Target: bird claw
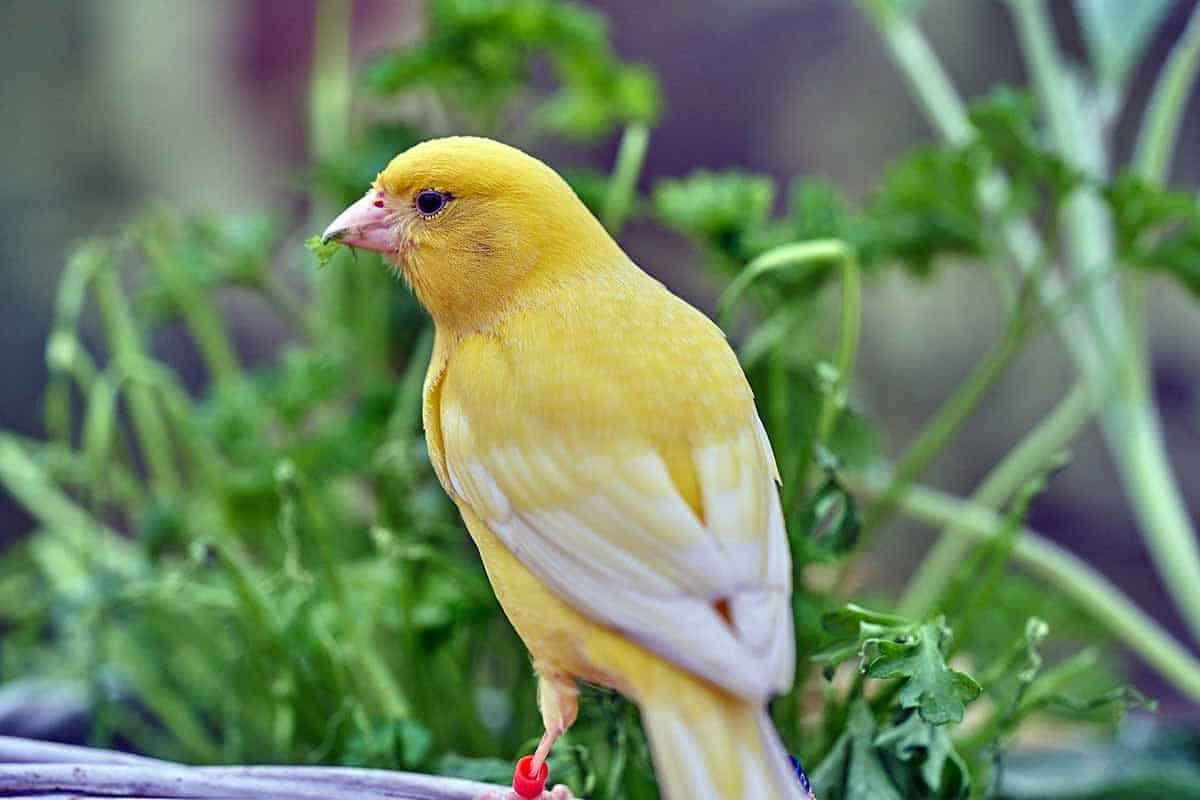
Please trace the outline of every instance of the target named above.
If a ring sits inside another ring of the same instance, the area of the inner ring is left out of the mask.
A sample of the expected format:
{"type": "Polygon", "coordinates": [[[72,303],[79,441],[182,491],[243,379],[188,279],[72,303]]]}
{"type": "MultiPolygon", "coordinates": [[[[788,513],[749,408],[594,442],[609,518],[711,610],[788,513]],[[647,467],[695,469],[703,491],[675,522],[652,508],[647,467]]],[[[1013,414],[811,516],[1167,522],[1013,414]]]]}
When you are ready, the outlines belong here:
{"type": "MultiPolygon", "coordinates": [[[[548,791],[542,791],[541,800],[577,800],[566,785],[560,784],[548,791]]],[[[516,793],[511,790],[505,790],[503,791],[489,791],[478,797],[477,800],[523,800],[516,793]]]]}

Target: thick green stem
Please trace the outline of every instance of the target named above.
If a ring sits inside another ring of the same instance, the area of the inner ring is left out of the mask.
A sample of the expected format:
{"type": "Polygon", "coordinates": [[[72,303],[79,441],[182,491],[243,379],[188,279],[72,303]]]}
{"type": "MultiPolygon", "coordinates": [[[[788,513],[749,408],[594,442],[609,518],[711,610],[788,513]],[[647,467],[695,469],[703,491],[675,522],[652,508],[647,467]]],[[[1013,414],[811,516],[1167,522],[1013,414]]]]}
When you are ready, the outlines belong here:
{"type": "MultiPolygon", "coordinates": [[[[1108,166],[1103,127],[1087,119],[1084,96],[1069,78],[1069,73],[1057,51],[1052,32],[1052,24],[1043,0],[1010,0],[1020,42],[1057,150],[1064,160],[1098,180],[1105,176],[1108,166]]],[[[1099,190],[1093,185],[1086,183],[1064,200],[1062,208],[1063,230],[1070,264],[1080,280],[1090,281],[1111,267],[1114,251],[1111,218],[1099,190]]],[[[1108,359],[1120,355],[1123,328],[1120,302],[1113,286],[1097,281],[1082,305],[1089,315],[1100,348],[1108,359]]]]}
{"type": "MultiPolygon", "coordinates": [[[[1174,477],[1167,466],[1157,415],[1147,395],[1143,403],[1134,395],[1141,380],[1124,380],[1115,394],[1116,402],[1102,412],[1103,431],[1130,495],[1158,486],[1156,497],[1135,497],[1132,502],[1148,544],[1168,588],[1194,630],[1200,633],[1200,559],[1174,477]],[[1170,508],[1151,508],[1152,503],[1166,503],[1170,508]]],[[[972,134],[961,104],[915,24],[885,0],[860,0],[884,37],[930,120],[950,143],[963,144],[972,134]]],[[[1058,318],[1058,332],[1083,377],[1090,381],[1096,397],[1106,397],[1115,382],[1111,362],[1114,353],[1127,362],[1141,355],[1129,347],[1106,346],[1106,341],[1115,329],[1121,337],[1125,332],[1121,304],[1111,302],[1111,295],[1103,303],[1108,317],[1097,313],[1097,305],[1089,303],[1090,319],[1074,313],[1058,318]]],[[[997,174],[986,177],[980,185],[979,198],[986,215],[998,219],[1004,242],[1019,269],[1027,275],[1037,272],[1045,248],[1029,218],[1000,219],[1008,189],[1004,177],[997,174]]],[[[1048,26],[1027,19],[1021,24],[1033,69],[1045,54],[1047,38],[1037,31],[1048,31],[1048,26]]],[[[1037,282],[1044,304],[1051,307],[1062,294],[1061,281],[1051,272],[1037,282]]],[[[1094,159],[1101,131],[1087,125],[1075,135],[1093,138],[1083,149],[1094,159]]],[[[1071,236],[1078,257],[1094,252],[1085,235],[1078,233],[1071,236]]],[[[1111,257],[1098,262],[1091,258],[1079,265],[1083,271],[1108,269],[1111,257]]],[[[1084,205],[1084,213],[1076,212],[1075,220],[1096,220],[1095,206],[1084,205]]],[[[1051,84],[1057,86],[1066,70],[1057,65],[1048,70],[1051,84]]],[[[1074,142],[1059,142],[1064,154],[1074,158],[1074,142]]],[[[1042,97],[1061,95],[1060,90],[1042,88],[1042,97]]],[[[1105,244],[1111,241],[1110,229],[1097,234],[1105,244]]],[[[1017,9],[1031,0],[1017,0],[1017,9]]]]}
{"type": "Polygon", "coordinates": [[[1139,131],[1132,167],[1142,177],[1155,181],[1165,181],[1178,137],[1179,129],[1184,109],[1200,72],[1200,4],[1193,10],[1188,26],[1172,50],[1156,82],[1139,131]]]}
{"type": "Polygon", "coordinates": [[[624,131],[618,152],[615,167],[607,189],[602,216],[603,223],[612,236],[617,237],[630,212],[638,178],[641,172],[649,142],[649,129],[644,123],[631,123],[624,131]]]}
{"type": "Polygon", "coordinates": [[[126,389],[132,420],[148,470],[157,489],[172,491],[179,489],[181,482],[166,426],[146,376],[147,357],[137,328],[119,283],[114,265],[109,262],[110,254],[98,251],[101,245],[92,245],[92,256],[102,260],[93,278],[95,297],[106,331],[111,357],[120,364],[121,371],[127,376],[126,389]]]}
{"type": "Polygon", "coordinates": [[[56,298],[53,327],[46,348],[46,361],[50,373],[45,404],[47,430],[53,440],[68,444],[72,432],[70,378],[73,374],[82,390],[86,390],[97,371],[78,337],[78,326],[89,284],[100,262],[84,249],[69,259],[60,282],[56,298]]]}
{"type": "MultiPolygon", "coordinates": [[[[314,22],[309,97],[309,161],[316,165],[333,163],[344,150],[349,136],[349,117],[352,92],[349,40],[352,7],[348,0],[318,0],[314,22]]],[[[368,314],[359,305],[360,270],[331,269],[321,271],[317,277],[319,302],[313,305],[325,331],[353,330],[368,314]]],[[[319,185],[314,184],[311,193],[311,230],[322,230],[340,209],[319,185]]],[[[349,258],[340,252],[336,257],[342,267],[349,258]]]]}
{"type": "Polygon", "coordinates": [[[892,0],[858,0],[859,4],[881,32],[914,95],[922,105],[929,120],[946,140],[953,144],[962,145],[968,143],[974,134],[966,109],[932,49],[910,17],[898,9],[892,0]]]}
{"type": "MultiPolygon", "coordinates": [[[[1200,5],[1193,12],[1187,28],[1172,49],[1167,61],[1159,75],[1141,123],[1131,167],[1136,174],[1147,180],[1159,183],[1166,183],[1172,155],[1176,147],[1182,115],[1200,72],[1200,5]]],[[[1125,299],[1130,344],[1133,352],[1145,354],[1145,290],[1147,277],[1139,271],[1129,270],[1124,277],[1125,299]]],[[[1140,378],[1144,383],[1149,377],[1143,363],[1140,378]]]]}
{"type": "MultiPolygon", "coordinates": [[[[206,480],[219,481],[228,469],[228,465],[222,457],[214,441],[196,431],[196,410],[194,404],[174,372],[165,366],[157,365],[150,375],[154,389],[162,404],[166,417],[176,435],[181,455],[197,476],[204,476],[206,480]]],[[[217,535],[218,528],[213,528],[213,534],[217,535]]]]}
{"type": "MultiPolygon", "coordinates": [[[[1014,543],[1012,553],[1014,559],[1061,591],[1094,619],[1102,624],[1190,699],[1200,702],[1200,661],[1124,595],[1122,591],[1084,561],[1028,528],[1023,528],[1014,543]]],[[[992,511],[926,487],[913,486],[897,501],[899,509],[914,519],[949,528],[978,542],[988,541],[1003,531],[1005,520],[992,511]]],[[[884,491],[879,481],[869,484],[858,478],[851,478],[853,488],[878,496],[884,491]]]]}
{"type": "MultiPolygon", "coordinates": [[[[1085,382],[1076,383],[1053,410],[993,468],[979,486],[971,499],[972,504],[981,508],[996,509],[1071,441],[1089,421],[1096,405],[1085,382]]],[[[952,525],[943,530],[937,542],[910,579],[899,605],[899,614],[911,617],[922,617],[934,609],[930,607],[944,591],[972,549],[972,542],[952,525]]]]}
{"type": "MultiPolygon", "coordinates": [[[[1200,550],[1180,492],[1166,455],[1159,418],[1149,386],[1145,355],[1137,331],[1131,337],[1122,305],[1113,285],[1101,284],[1085,298],[1094,334],[1107,358],[1099,379],[1115,387],[1111,400],[1101,411],[1102,428],[1156,568],[1196,639],[1200,641],[1200,550]]],[[[1054,43],[1048,14],[1042,0],[1012,0],[1017,31],[1049,121],[1056,148],[1063,159],[1098,177],[1104,175],[1106,155],[1101,130],[1086,121],[1081,97],[1066,80],[1066,71],[1054,43]]],[[[1111,217],[1095,187],[1085,187],[1075,192],[1063,208],[1072,265],[1077,275],[1084,279],[1110,267],[1115,258],[1111,217]]]]}
{"type": "Polygon", "coordinates": [[[911,483],[921,474],[943,449],[1018,352],[1025,339],[1030,324],[1022,309],[1018,310],[1001,340],[989,351],[975,369],[943,404],[898,461],[891,482],[865,516],[862,527],[858,552],[862,551],[869,537],[890,514],[911,483]]]}
{"type": "Polygon", "coordinates": [[[139,557],[135,545],[95,519],[55,486],[43,469],[28,455],[15,437],[0,433],[0,484],[44,527],[55,532],[69,542],[73,549],[104,556],[107,564],[113,567],[118,574],[129,576],[139,557]]]}
{"type": "MultiPolygon", "coordinates": [[[[955,91],[932,49],[910,17],[897,9],[890,0],[858,0],[888,45],[897,64],[929,121],[946,141],[957,146],[969,144],[975,134],[964,104],[955,91]]],[[[1001,239],[1014,264],[1022,275],[1027,278],[1042,272],[1045,264],[1045,247],[1031,220],[1026,217],[1014,217],[1007,212],[1009,191],[1007,178],[997,171],[982,177],[976,192],[978,202],[985,215],[1001,234],[1001,239]]],[[[1094,344],[1087,335],[1084,320],[1078,315],[1065,316],[1059,323],[1059,334],[1084,373],[1090,373],[1099,360],[1094,344]]],[[[1044,272],[1036,283],[1044,305],[1052,307],[1065,292],[1061,279],[1054,272],[1044,272]]]]}
{"type": "Polygon", "coordinates": [[[254,287],[282,321],[290,324],[295,334],[304,336],[311,340],[319,337],[319,330],[306,313],[305,305],[281,279],[271,274],[266,274],[254,287]]]}
{"type": "MultiPolygon", "coordinates": [[[[834,429],[838,415],[844,406],[857,355],[861,323],[861,276],[857,255],[853,247],[839,240],[827,239],[788,244],[775,248],[753,259],[730,283],[718,300],[718,318],[726,324],[729,312],[746,289],[760,276],[780,270],[791,270],[806,274],[832,263],[841,267],[842,289],[839,343],[834,365],[835,373],[822,395],[812,447],[802,454],[795,480],[804,483],[812,451],[825,442],[834,429]]],[[[782,381],[772,381],[776,385],[782,385],[782,381]]]]}
{"type": "Polygon", "coordinates": [[[204,361],[210,377],[218,388],[230,386],[239,378],[240,368],[237,356],[226,332],[223,320],[218,313],[211,297],[205,295],[186,272],[168,243],[162,226],[169,224],[166,220],[159,220],[149,226],[142,237],[143,246],[148,260],[177,307],[204,361]]]}
{"type": "Polygon", "coordinates": [[[334,158],[342,152],[348,138],[351,86],[349,39],[352,5],[348,0],[318,0],[315,19],[309,95],[309,131],[310,157],[313,162],[320,163],[334,158]]]}

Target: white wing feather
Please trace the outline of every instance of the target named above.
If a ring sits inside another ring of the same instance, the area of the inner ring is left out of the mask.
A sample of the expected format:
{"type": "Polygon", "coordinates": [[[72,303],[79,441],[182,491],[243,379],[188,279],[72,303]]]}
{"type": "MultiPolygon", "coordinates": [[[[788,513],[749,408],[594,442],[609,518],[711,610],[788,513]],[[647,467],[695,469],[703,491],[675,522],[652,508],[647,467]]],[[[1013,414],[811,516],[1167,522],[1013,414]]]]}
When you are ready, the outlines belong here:
{"type": "Polygon", "coordinates": [[[471,443],[470,422],[460,408],[442,405],[442,422],[448,478],[455,495],[489,526],[522,563],[567,602],[590,617],[620,631],[662,657],[748,699],[761,700],[791,687],[794,669],[794,643],[790,609],[791,571],[788,546],[776,485],[775,467],[767,438],[756,416],[738,436],[704,445],[693,453],[703,510],[703,522],[681,497],[662,458],[651,449],[627,450],[611,446],[579,452],[562,445],[525,449],[513,444],[481,454],[471,443]],[[723,617],[716,604],[724,599],[732,624],[723,617]]]}

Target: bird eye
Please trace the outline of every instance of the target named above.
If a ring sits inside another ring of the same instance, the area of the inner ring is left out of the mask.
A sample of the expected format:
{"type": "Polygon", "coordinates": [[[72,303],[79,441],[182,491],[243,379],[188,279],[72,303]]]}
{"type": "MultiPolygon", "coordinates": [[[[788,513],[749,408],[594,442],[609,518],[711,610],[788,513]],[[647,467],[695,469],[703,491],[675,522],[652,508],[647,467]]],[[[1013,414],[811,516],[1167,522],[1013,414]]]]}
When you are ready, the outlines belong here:
{"type": "Polygon", "coordinates": [[[434,190],[429,189],[421,191],[417,194],[414,202],[416,208],[423,216],[430,217],[434,216],[442,210],[450,199],[446,193],[441,192],[434,190]]]}

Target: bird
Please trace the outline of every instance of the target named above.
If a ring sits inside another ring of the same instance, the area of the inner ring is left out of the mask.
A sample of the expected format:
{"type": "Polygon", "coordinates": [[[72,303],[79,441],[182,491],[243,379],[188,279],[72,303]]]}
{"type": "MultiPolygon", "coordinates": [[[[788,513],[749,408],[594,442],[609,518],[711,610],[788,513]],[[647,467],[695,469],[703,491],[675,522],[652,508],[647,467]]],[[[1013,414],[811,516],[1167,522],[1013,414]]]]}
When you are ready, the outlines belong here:
{"type": "Polygon", "coordinates": [[[611,688],[637,703],[662,794],[670,800],[800,800],[810,796],[797,777],[768,714],[767,701],[792,687],[795,658],[790,557],[772,449],[741,365],[718,325],[637,266],[555,170],[519,149],[491,139],[457,136],[423,141],[392,158],[361,198],[330,222],[321,239],[379,252],[404,279],[434,322],[434,344],[424,383],[422,419],[432,468],[473,538],[498,602],[531,655],[544,734],[523,768],[530,779],[545,775],[545,757],[577,717],[580,682],[611,688]]]}

